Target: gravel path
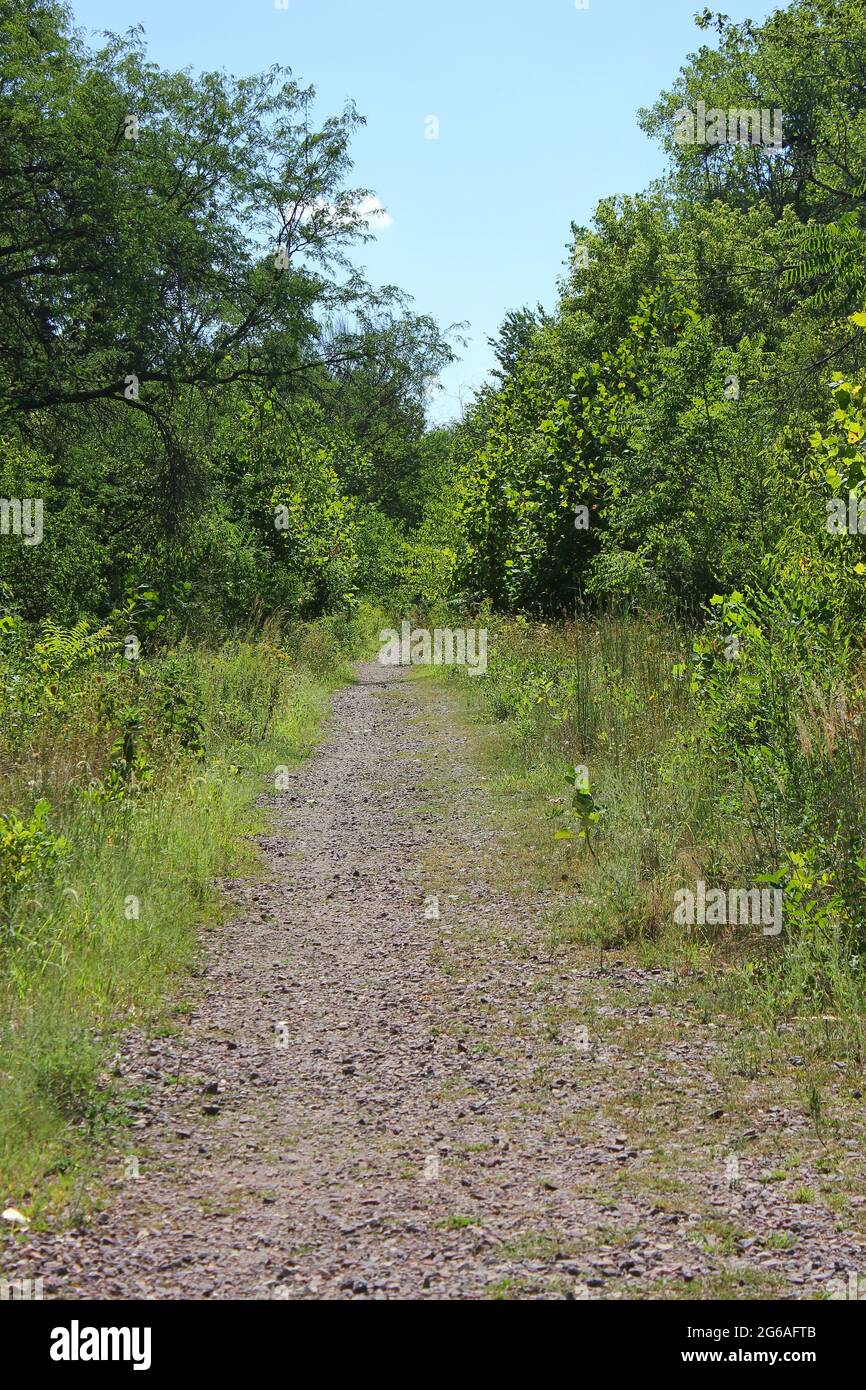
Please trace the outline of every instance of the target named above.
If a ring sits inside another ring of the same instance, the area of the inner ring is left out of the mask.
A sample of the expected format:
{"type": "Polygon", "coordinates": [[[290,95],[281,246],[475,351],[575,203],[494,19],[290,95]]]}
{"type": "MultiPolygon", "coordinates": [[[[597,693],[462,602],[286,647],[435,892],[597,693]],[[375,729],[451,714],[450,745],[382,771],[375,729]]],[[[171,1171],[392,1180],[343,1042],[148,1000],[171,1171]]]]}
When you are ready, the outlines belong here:
{"type": "MultiPolygon", "coordinates": [[[[497,822],[447,688],[371,664],[334,697],[331,732],[285,793],[262,798],[270,814],[263,877],[227,885],[238,906],[236,918],[206,938],[204,971],[172,1035],[153,1039],[131,1034],[118,1067],[124,1084],[147,1088],[133,1120],[131,1158],[112,1157],[108,1206],[83,1230],[6,1239],[6,1274],[43,1276],[45,1297],[169,1298],[806,1297],[866,1266],[858,1197],[805,1202],[797,1187],[827,1188],[821,1145],[803,1112],[754,1082],[732,1111],[719,1072],[718,1028],[698,1023],[672,977],[612,961],[604,968],[551,947],[545,915],[555,903],[500,888],[509,836],[497,822]],[[780,1179],[773,1164],[794,1148],[798,1166],[780,1179]]],[[[862,1138],[852,1130],[838,1139],[840,1184],[862,1173],[862,1138]]]]}

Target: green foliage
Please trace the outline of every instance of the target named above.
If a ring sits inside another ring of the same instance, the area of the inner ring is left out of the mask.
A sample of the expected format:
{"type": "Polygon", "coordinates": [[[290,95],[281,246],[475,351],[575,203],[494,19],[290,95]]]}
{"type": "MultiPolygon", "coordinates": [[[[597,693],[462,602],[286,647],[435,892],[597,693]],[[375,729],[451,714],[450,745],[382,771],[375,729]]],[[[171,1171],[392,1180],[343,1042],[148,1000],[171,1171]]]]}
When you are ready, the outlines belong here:
{"type": "MultiPolygon", "coordinates": [[[[575,834],[586,842],[587,848],[591,850],[590,832],[592,827],[598,825],[604,813],[604,808],[600,806],[589,787],[588,780],[579,771],[577,767],[565,774],[565,780],[574,789],[571,801],[571,810],[578,824],[579,829],[564,828],[556,831],[556,840],[569,840],[574,838],[575,834]]],[[[559,815],[562,808],[556,808],[559,815]]]]}
{"type": "Polygon", "coordinates": [[[457,538],[456,590],[468,603],[547,620],[595,614],[570,659],[571,628],[507,623],[489,661],[487,680],[472,695],[502,726],[528,777],[568,762],[592,766],[592,786],[549,798],[607,925],[665,936],[658,889],[714,872],[716,882],[760,881],[783,889],[785,930],[780,946],[737,963],[737,986],[772,1026],[817,1003],[839,1017],[846,1045],[861,1048],[864,1005],[866,785],[866,396],[864,281],[866,107],[859,54],[866,39],[866,13],[856,0],[796,0],[759,23],[703,14],[696,21],[715,38],[690,57],[673,86],[641,120],[671,155],[668,176],[646,193],[603,200],[588,227],[574,227],[569,267],[553,314],[510,311],[494,344],[498,367],[452,435],[452,532],[457,538]],[[704,107],[782,109],[783,144],[676,143],[674,114],[704,107]],[[686,623],[681,647],[652,681],[633,678],[653,650],[657,616],[686,623]],[[639,788],[658,800],[669,844],[641,831],[639,788]],[[627,617],[642,615],[644,638],[600,656],[627,617]],[[692,776],[699,797],[689,805],[677,781],[692,776]],[[652,748],[645,732],[663,714],[652,748]]]}
{"type": "MultiPolygon", "coordinates": [[[[116,1125],[123,1108],[104,1070],[120,1029],[158,1018],[171,977],[194,961],[202,929],[220,920],[218,884],[229,872],[251,868],[252,803],[278,764],[293,764],[310,751],[326,711],[327,698],[378,616],[366,612],[349,623],[309,626],[283,636],[274,625],[262,640],[232,640],[213,650],[181,646],[155,658],[127,661],[111,650],[95,652],[96,638],[52,628],[48,648],[28,677],[54,687],[47,715],[36,688],[25,704],[44,717],[31,719],[24,747],[21,729],[0,725],[0,779],[5,799],[23,808],[0,814],[0,1157],[0,1184],[32,1212],[48,1205],[65,1208],[86,1171],[90,1144],[116,1125]],[[44,794],[33,800],[37,781],[44,794]]],[[[9,681],[9,631],[7,623],[0,671],[9,681]]]]}
{"type": "MultiPolygon", "coordinates": [[[[820,530],[821,517],[808,518],[779,473],[801,471],[808,431],[822,410],[827,364],[851,382],[863,381],[865,338],[856,312],[862,308],[866,111],[856,45],[866,37],[866,17],[858,0],[800,0],[760,24],[718,18],[716,47],[703,47],[687,62],[676,84],[643,119],[646,130],[662,139],[672,159],[667,179],[645,194],[602,201],[589,228],[575,228],[570,265],[553,315],[508,314],[497,343],[497,385],[481,392],[453,441],[466,539],[460,579],[474,602],[488,595],[499,608],[551,615],[616,604],[697,614],[715,591],[761,583],[764,559],[795,530],[820,530]],[[672,118],[678,107],[695,111],[699,100],[709,109],[782,108],[785,145],[676,144],[672,118]],[[588,508],[589,529],[573,532],[574,508],[588,508]]],[[[848,462],[859,441],[852,435],[845,447],[848,462]]]]}
{"type": "Polygon", "coordinates": [[[497,772],[506,778],[508,791],[544,808],[540,853],[552,867],[554,881],[562,894],[563,922],[556,930],[571,940],[608,948],[632,941],[655,942],[663,952],[670,942],[674,890],[686,879],[713,872],[723,881],[741,871],[743,841],[739,824],[725,806],[734,786],[697,738],[699,703],[688,682],[675,675],[685,648],[685,634],[672,626],[626,616],[550,626],[521,619],[492,618],[486,679],[463,679],[464,697],[499,729],[497,772]]]}
{"type": "Polygon", "coordinates": [[[62,860],[68,849],[68,844],[64,837],[51,831],[46,820],[52,807],[47,800],[42,799],[36,803],[31,814],[25,819],[12,808],[0,815],[0,912],[6,913],[15,895],[35,879],[47,874],[62,860]]]}
{"type": "Polygon", "coordinates": [[[351,137],[363,122],[351,106],[317,126],[311,117],[315,94],[278,66],[247,78],[165,71],[147,60],[138,29],[88,49],[65,7],[51,0],[0,0],[0,137],[5,150],[0,191],[0,497],[41,501],[45,534],[32,544],[12,535],[0,537],[0,606],[32,623],[50,618],[70,628],[85,616],[101,622],[125,614],[129,631],[156,644],[241,631],[278,613],[313,616],[358,602],[359,582],[377,582],[376,563],[362,575],[354,545],[354,516],[361,505],[401,524],[421,522],[424,502],[412,490],[424,453],[424,402],[429,385],[454,353],[431,317],[412,312],[399,290],[368,285],[348,256],[371,233],[360,211],[369,190],[348,187],[351,137]],[[289,526],[274,530],[276,505],[288,508],[289,526]]]}
{"type": "Polygon", "coordinates": [[[574,930],[603,945],[667,940],[673,888],[702,874],[737,883],[746,874],[783,888],[786,932],[780,950],[733,956],[737,981],[765,1020],[790,1019],[812,999],[848,1018],[848,1037],[861,1047],[866,941],[865,535],[828,524],[835,498],[866,508],[866,99],[862,71],[866,18],[861,0],[797,0],[758,23],[699,14],[700,30],[714,30],[641,123],[669,152],[668,174],[648,191],[602,200],[587,227],[575,227],[555,307],[505,311],[492,375],[458,425],[425,430],[425,403],[460,325],[444,333],[396,291],[367,285],[348,254],[369,233],[358,211],[366,191],[347,187],[355,109],[313,124],[313,96],[280,67],[250,78],[164,71],[148,61],[137,31],[89,50],[55,0],[0,0],[0,252],[0,498],[41,500],[43,536],[0,535],[0,808],[0,859],[6,1008],[20,1032],[1,1040],[22,1083],[16,1100],[0,1097],[0,1155],[99,1119],[95,1051],[81,1040],[188,955],[198,904],[226,862],[243,817],[241,783],[278,726],[299,753],[308,747],[319,694],[388,612],[469,610],[495,630],[486,679],[466,682],[472,699],[498,726],[519,776],[544,786],[546,847],[577,880],[574,930]],[[674,113],[705,106],[783,110],[783,145],[677,144],[674,113]],[[161,883],[158,921],[132,942],[121,917],[126,888],[144,875],[161,883]],[[591,766],[591,782],[562,791],[562,766],[591,766]],[[61,1002],[72,1022],[48,1042],[48,1021],[61,1002]],[[188,828],[190,806],[208,829],[199,842],[188,828]]]}

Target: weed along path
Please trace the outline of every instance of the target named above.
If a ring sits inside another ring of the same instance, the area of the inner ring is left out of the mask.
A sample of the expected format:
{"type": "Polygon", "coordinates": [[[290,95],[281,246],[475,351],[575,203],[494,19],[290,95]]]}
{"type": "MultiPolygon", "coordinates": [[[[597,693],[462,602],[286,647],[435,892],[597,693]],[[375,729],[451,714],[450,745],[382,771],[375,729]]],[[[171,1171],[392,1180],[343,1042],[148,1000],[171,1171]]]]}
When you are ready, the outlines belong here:
{"type": "Polygon", "coordinates": [[[229,884],[237,915],[206,938],[203,968],[165,1036],[131,1036],[117,1063],[118,1083],[130,1096],[132,1126],[109,1166],[105,1207],[80,1229],[8,1238],[6,1273],[43,1277],[45,1297],[171,1298],[810,1297],[841,1287],[852,1271],[864,1271],[861,1135],[815,1129],[803,1104],[761,1076],[732,1084],[723,1067],[724,1025],[702,1022],[680,977],[557,945],[549,927],[559,899],[512,886],[516,832],[485,783],[451,686],[375,664],[358,668],[356,682],[334,695],[331,729],[311,760],[291,776],[288,790],[265,797],[269,818],[262,877],[229,884]]]}

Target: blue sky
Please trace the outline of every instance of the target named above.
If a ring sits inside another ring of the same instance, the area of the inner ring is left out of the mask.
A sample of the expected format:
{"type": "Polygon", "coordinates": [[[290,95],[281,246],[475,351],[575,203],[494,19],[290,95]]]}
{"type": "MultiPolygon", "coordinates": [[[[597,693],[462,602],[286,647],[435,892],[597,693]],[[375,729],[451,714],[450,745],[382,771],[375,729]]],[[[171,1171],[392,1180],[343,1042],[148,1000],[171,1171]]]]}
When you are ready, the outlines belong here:
{"type": "MultiPolygon", "coordinates": [[[[468,319],[470,340],[460,362],[447,371],[431,415],[440,421],[457,416],[491,366],[488,342],[508,308],[539,302],[552,308],[572,221],[587,223],[600,197],[640,190],[663,171],[661,152],[637,128],[636,112],[670,85],[685,57],[708,38],[692,22],[701,0],[590,0],[583,10],[572,0],[290,0],[283,10],[272,0],[71,0],[77,24],[86,30],[122,31],[141,22],[147,35],[149,57],[165,67],[230,70],[240,76],[278,62],[291,66],[297,81],[317,87],[317,114],[331,114],[351,98],[368,121],[354,144],[353,183],[373,189],[392,219],[357,256],[374,282],[397,284],[413,296],[417,310],[434,314],[442,325],[468,319]],[[430,115],[439,121],[439,139],[424,138],[430,115]]],[[[727,0],[723,8],[733,18],[761,19],[773,5],[727,0]]]]}

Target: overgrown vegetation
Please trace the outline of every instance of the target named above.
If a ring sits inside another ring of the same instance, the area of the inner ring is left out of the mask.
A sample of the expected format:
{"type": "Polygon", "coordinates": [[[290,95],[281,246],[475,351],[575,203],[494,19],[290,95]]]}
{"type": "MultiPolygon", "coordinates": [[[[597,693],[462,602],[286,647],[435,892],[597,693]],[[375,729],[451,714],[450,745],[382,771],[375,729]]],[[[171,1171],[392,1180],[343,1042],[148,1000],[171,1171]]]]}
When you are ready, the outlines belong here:
{"type": "Polygon", "coordinates": [[[82,1164],[91,1143],[119,1123],[118,1092],[105,1069],[119,1027],[149,1027],[157,1020],[174,976],[195,961],[201,929],[224,918],[218,882],[230,871],[255,872],[255,853],[248,834],[260,823],[252,801],[277,768],[296,765],[312,748],[330,689],[346,678],[345,656],[362,642],[370,615],[360,612],[351,622],[324,620],[283,635],[266,630],[255,640],[233,639],[215,648],[181,645],[162,655],[131,664],[120,651],[105,659],[99,637],[80,624],[69,634],[51,626],[30,654],[7,631],[2,649],[3,695],[0,752],[5,802],[15,804],[0,820],[3,896],[0,917],[0,1067],[6,1082],[0,1090],[0,1185],[33,1218],[46,1206],[77,1203],[82,1164]],[[62,641],[67,657],[60,677],[57,650],[62,641]]]}
{"type": "Polygon", "coordinates": [[[90,1140],[112,1121],[114,1099],[103,1072],[114,1028],[151,1019],[176,972],[193,958],[198,928],[218,915],[218,879],[241,858],[263,776],[308,752],[326,694],[373,622],[364,594],[379,594],[397,606],[442,598],[456,556],[425,534],[424,509],[439,456],[435,434],[426,436],[424,403],[432,379],[453,354],[449,338],[393,288],[376,289],[358,272],[349,252],[368,237],[368,190],[350,187],[350,140],[362,120],[352,107],[316,125],[313,95],[281,67],[250,78],[163,71],[147,60],[139,30],[92,50],[74,30],[70,10],[53,0],[0,0],[0,727],[0,1188],[32,1217],[42,1204],[68,1200],[90,1140]]]}
{"type": "Polygon", "coordinates": [[[216,903],[212,885],[236,857],[259,772],[306,749],[326,690],[380,608],[396,618],[427,610],[492,627],[489,674],[466,685],[480,711],[503,727],[511,770],[550,810],[550,856],[564,855],[578,884],[566,933],[599,949],[628,946],[683,963],[713,959],[712,988],[750,1014],[766,1040],[807,1022],[817,1049],[862,1060],[866,939],[864,648],[866,549],[858,517],[866,475],[866,57],[866,14],[859,0],[797,0],[759,25],[704,13],[696,21],[709,38],[641,122],[670,152],[668,176],[645,192],[602,201],[590,227],[574,227],[555,310],[510,310],[495,344],[498,370],[456,426],[425,428],[429,383],[453,357],[456,334],[360,276],[351,253],[368,233],[369,191],[347,186],[355,109],[314,126],[311,93],[281,69],[244,79],[159,71],[135,33],[90,52],[54,0],[0,0],[0,493],[6,504],[0,541],[0,1071],[0,1153],[5,1171],[45,1199],[47,1174],[66,1192],[77,1148],[111,1118],[100,1070],[116,1021],[148,1018],[216,903]],[[784,894],[784,931],[683,929],[673,922],[674,893],[699,881],[734,890],[760,884],[784,894]],[[677,142],[678,111],[782,110],[783,144],[677,142]],[[18,501],[40,499],[40,536],[28,528],[18,501]]]}
{"type": "Polygon", "coordinates": [[[505,725],[525,777],[536,774],[578,859],[582,898],[574,908],[585,934],[610,944],[636,938],[688,959],[697,939],[727,960],[723,987],[767,1034],[807,1017],[821,1046],[862,1058],[866,935],[863,684],[866,554],[859,516],[866,464],[863,249],[866,206],[865,12],[855,0],[798,0],[760,25],[703,13],[696,22],[713,36],[641,122],[670,152],[669,174],[648,192],[602,202],[591,227],[575,227],[556,310],[512,310],[495,344],[500,370],[452,434],[449,534],[461,537],[456,582],[465,602],[523,616],[500,625],[487,682],[469,682],[473,700],[505,725]],[[675,891],[700,882],[723,888],[769,887],[783,891],[784,927],[779,938],[728,924],[685,933],[673,920],[675,891]],[[695,114],[701,101],[708,111],[782,111],[783,143],[676,141],[684,109],[695,114]]]}
{"type": "MultiPolygon", "coordinates": [[[[782,669],[769,689],[790,704],[791,736],[782,746],[790,759],[768,777],[764,765],[773,745],[749,743],[731,719],[738,706],[726,690],[720,698],[701,684],[693,651],[711,640],[668,621],[627,614],[546,625],[524,619],[490,619],[492,651],[485,680],[462,678],[462,689],[475,716],[499,728],[492,768],[504,791],[530,797],[543,821],[550,885],[567,891],[571,906],[559,909],[551,926],[553,946],[575,945],[599,954],[633,948],[643,960],[689,973],[705,970],[702,1007],[742,1015],[754,1030],[756,1054],[783,1048],[790,1031],[798,1033],[798,1052],[862,1062],[866,1008],[862,923],[858,908],[863,886],[860,777],[866,768],[861,727],[814,685],[794,702],[782,669]],[[701,882],[728,892],[760,885],[783,890],[783,933],[765,936],[761,922],[677,924],[674,914],[677,891],[701,882]]],[[[761,702],[760,719],[777,719],[774,740],[782,728],[782,716],[761,702]]],[[[747,667],[734,676],[751,689],[747,667]]],[[[768,642],[767,652],[785,650],[768,642]]]]}

